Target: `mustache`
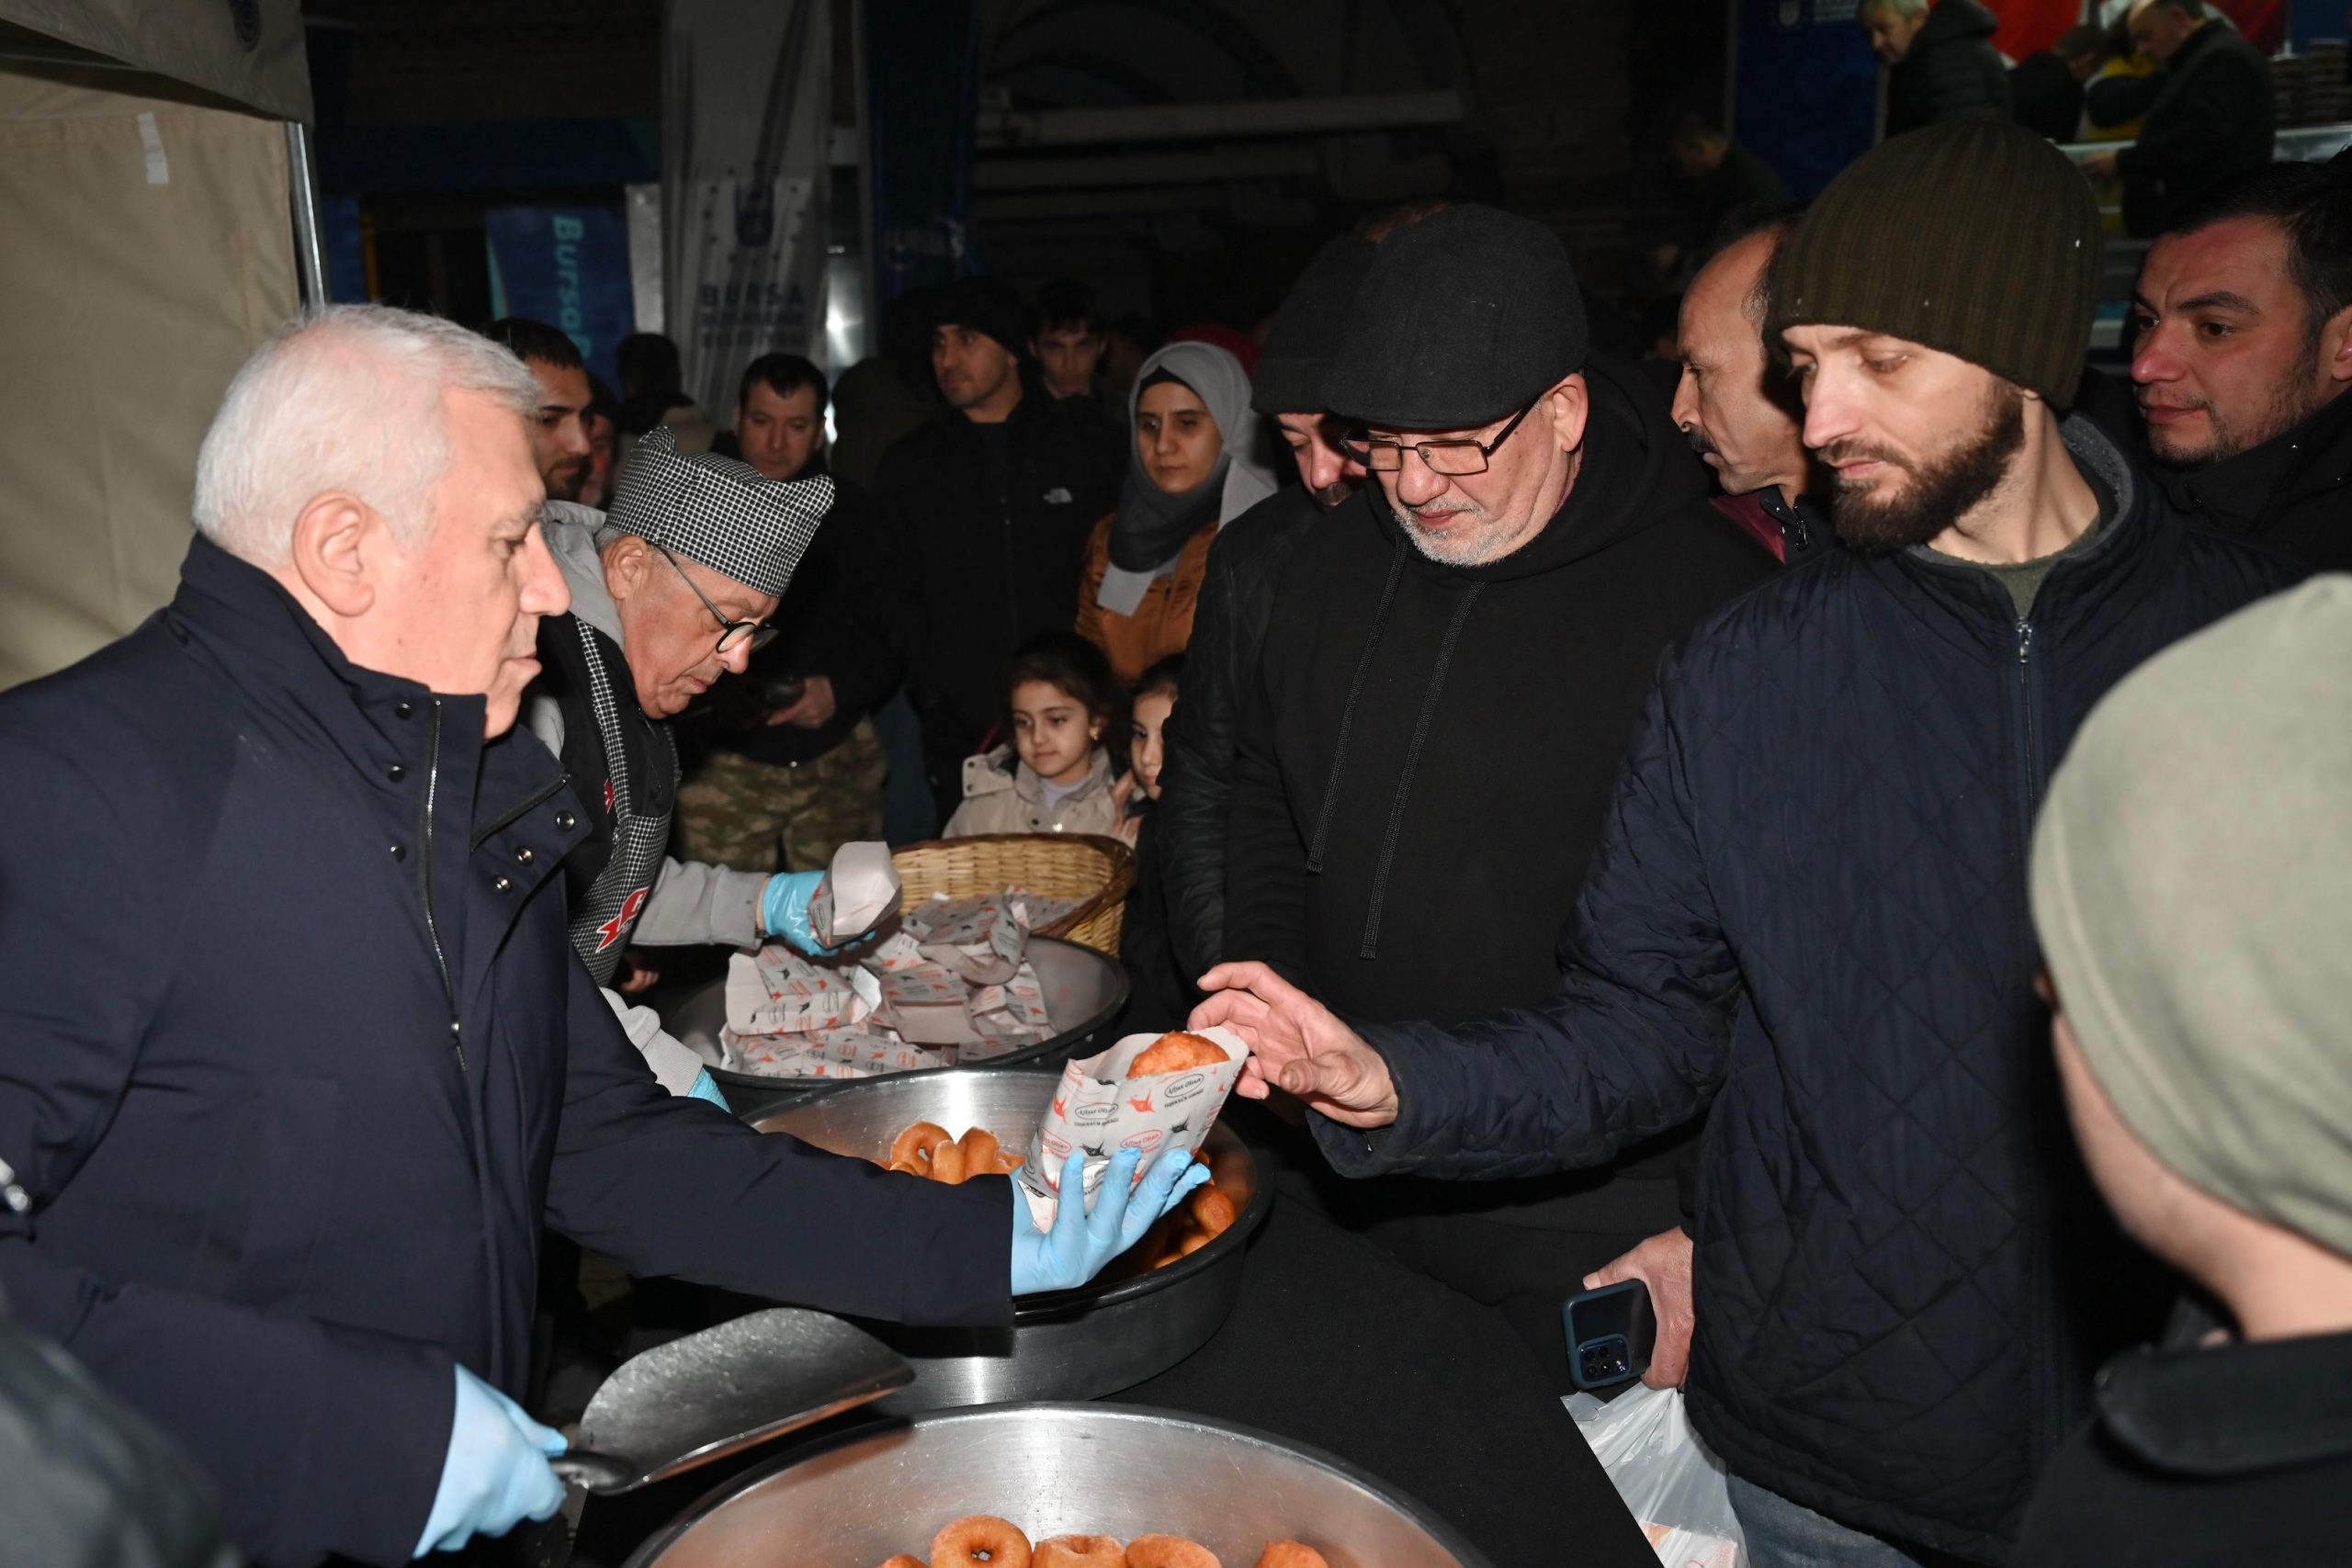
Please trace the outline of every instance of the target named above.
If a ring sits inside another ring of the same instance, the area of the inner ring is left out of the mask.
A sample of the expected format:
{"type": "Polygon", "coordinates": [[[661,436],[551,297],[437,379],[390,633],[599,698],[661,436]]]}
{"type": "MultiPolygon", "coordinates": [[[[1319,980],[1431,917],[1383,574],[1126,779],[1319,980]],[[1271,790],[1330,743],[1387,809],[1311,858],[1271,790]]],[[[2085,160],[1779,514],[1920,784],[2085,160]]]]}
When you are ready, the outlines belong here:
{"type": "Polygon", "coordinates": [[[1698,426],[1684,427],[1681,433],[1691,451],[1699,457],[1720,456],[1720,448],[1698,426]]]}
{"type": "Polygon", "coordinates": [[[1909,470],[1915,466],[1900,455],[1889,449],[1871,446],[1851,438],[1840,438],[1819,449],[1818,456],[1823,462],[1833,465],[1857,461],[1875,461],[1909,470]]]}

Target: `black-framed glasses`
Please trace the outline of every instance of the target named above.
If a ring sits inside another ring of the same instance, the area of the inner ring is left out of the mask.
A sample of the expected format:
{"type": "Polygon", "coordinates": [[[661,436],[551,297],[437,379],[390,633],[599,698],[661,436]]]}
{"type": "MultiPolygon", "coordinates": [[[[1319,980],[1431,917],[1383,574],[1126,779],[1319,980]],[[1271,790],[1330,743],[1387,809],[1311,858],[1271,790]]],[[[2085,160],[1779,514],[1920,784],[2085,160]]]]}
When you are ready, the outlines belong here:
{"type": "Polygon", "coordinates": [[[747,644],[751,651],[756,652],[774,639],[780,628],[756,620],[729,620],[693,581],[674,556],[658,542],[648,540],[670,563],[722,629],[714,650],[722,657],[747,644]]]}
{"type": "Polygon", "coordinates": [[[1506,442],[1542,400],[1541,395],[1521,408],[1491,441],[1481,443],[1474,439],[1438,440],[1409,444],[1368,438],[1360,427],[1348,433],[1339,445],[1351,458],[1374,472],[1396,472],[1402,468],[1406,452],[1418,453],[1432,473],[1450,478],[1487,472],[1490,457],[1506,442]]]}

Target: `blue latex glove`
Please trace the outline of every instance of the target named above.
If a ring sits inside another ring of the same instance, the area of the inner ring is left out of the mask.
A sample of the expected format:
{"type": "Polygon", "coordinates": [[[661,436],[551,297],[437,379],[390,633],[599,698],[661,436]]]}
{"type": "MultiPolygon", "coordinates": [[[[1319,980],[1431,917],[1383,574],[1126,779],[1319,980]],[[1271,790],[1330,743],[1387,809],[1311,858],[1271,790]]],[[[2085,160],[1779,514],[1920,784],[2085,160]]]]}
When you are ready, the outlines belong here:
{"type": "Polygon", "coordinates": [[[688,1097],[707,1101],[731,1113],[731,1108],[711,1073],[706,1068],[700,1072],[688,1091],[688,1097]]]}
{"type": "Polygon", "coordinates": [[[564,1487],[546,1461],[569,1447],[563,1435],[531,1419],[514,1402],[460,1366],[455,1367],[457,1395],[451,1435],[437,1491],[424,1530],[413,1555],[420,1558],[434,1551],[456,1551],[475,1536],[502,1536],[526,1518],[544,1520],[553,1516],[564,1502],[564,1487]]]}
{"type": "Polygon", "coordinates": [[[826,955],[837,951],[817,943],[809,918],[809,903],[827,874],[820,872],[781,873],[770,877],[763,889],[761,909],[761,922],[763,934],[783,937],[800,951],[814,955],[826,955]]]}
{"type": "Polygon", "coordinates": [[[1140,1151],[1124,1148],[1114,1156],[1091,1213],[1083,1211],[1083,1154],[1073,1153],[1065,1163],[1059,1190],[1062,1195],[1051,1231],[1039,1230],[1017,1185],[1013,1196],[1013,1234],[1011,1264],[1012,1292],[1016,1295],[1074,1288],[1091,1280],[1107,1262],[1138,1242],[1152,1224],[1210,1178],[1209,1170],[1186,1155],[1157,1160],[1140,1183],[1134,1181],[1140,1151]]]}

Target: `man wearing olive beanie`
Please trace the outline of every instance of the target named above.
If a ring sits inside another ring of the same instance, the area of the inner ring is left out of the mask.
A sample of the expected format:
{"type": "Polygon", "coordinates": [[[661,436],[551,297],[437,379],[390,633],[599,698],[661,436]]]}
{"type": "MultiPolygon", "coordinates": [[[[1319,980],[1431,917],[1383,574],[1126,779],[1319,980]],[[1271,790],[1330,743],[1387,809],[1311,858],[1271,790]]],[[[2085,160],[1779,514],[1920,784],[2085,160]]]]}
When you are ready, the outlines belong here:
{"type": "Polygon", "coordinates": [[[2128,1232],[2225,1305],[2234,1335],[2125,1354],[2099,1380],[2093,1421],[2056,1459],[2030,1516],[2018,1561],[2042,1568],[2098,1562],[2161,1562],[2170,1568],[2345,1560],[2352,1532],[2352,1033],[2345,1004],[2352,926],[2344,894],[2352,882],[2352,578],[2335,574],[2246,610],[2153,659],[2099,704],[2053,783],[2035,834],[2033,903],[2060,1012],[2054,1027],[2061,1075],[2086,1164],[2128,1232]]]}
{"type": "Polygon", "coordinates": [[[1768,336],[1795,369],[1806,400],[1804,439],[1836,477],[1831,548],[1717,613],[1664,660],[1558,953],[1561,979],[1544,1002],[1448,1028],[1409,1023],[1352,1032],[1261,964],[1218,971],[1197,1024],[1232,1021],[1253,1043],[1257,1078],[1302,1097],[1319,1148],[1339,1170],[1491,1179],[1597,1166],[1630,1144],[1705,1111],[1690,1268],[1653,1267],[1664,1368],[1679,1363],[1679,1277],[1696,1297],[1686,1389],[1693,1427],[1725,1464],[1754,1568],[2008,1561],[2038,1475],[2080,1413],[2103,1350],[2145,1334],[2150,1294],[2130,1290],[2057,1113],[2024,874],[2028,832],[2050,775],[2093,703],[2144,659],[2294,579],[2283,558],[2189,531],[2127,454],[2061,406],[2089,334],[2099,238],[2092,198],[2063,155],[2019,126],[1984,117],[1895,137],[1844,172],[1800,221],[1776,270],[1768,336]]]}

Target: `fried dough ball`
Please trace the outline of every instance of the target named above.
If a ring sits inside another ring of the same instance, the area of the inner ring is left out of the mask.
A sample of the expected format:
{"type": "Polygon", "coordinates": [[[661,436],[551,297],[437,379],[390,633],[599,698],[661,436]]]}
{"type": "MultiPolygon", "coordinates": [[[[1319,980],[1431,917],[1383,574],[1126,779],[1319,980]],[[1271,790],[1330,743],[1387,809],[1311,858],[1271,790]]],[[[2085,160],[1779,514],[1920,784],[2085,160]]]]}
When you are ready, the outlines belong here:
{"type": "Polygon", "coordinates": [[[1132,1060],[1126,1076],[1131,1078],[1169,1074],[1225,1064],[1228,1059],[1226,1050],[1203,1036],[1183,1032],[1167,1033],[1132,1060]]]}
{"type": "Polygon", "coordinates": [[[933,1539],[929,1568],[1032,1568],[1032,1547],[1024,1533],[1009,1521],[993,1516],[977,1515],[956,1519],[942,1529],[933,1539]]]}
{"type": "Polygon", "coordinates": [[[1147,1535],[1136,1538],[1128,1544],[1126,1554],[1126,1568],[1222,1568],[1219,1560],[1205,1548],[1188,1539],[1163,1535],[1147,1535]]]}
{"type": "Polygon", "coordinates": [[[1269,1544],[1259,1560],[1256,1568],[1329,1568],[1327,1560],[1319,1551],[1300,1542],[1289,1540],[1280,1540],[1269,1544]]]}

